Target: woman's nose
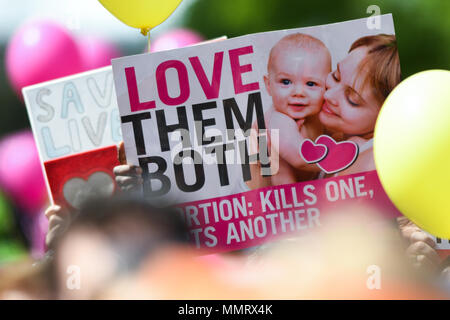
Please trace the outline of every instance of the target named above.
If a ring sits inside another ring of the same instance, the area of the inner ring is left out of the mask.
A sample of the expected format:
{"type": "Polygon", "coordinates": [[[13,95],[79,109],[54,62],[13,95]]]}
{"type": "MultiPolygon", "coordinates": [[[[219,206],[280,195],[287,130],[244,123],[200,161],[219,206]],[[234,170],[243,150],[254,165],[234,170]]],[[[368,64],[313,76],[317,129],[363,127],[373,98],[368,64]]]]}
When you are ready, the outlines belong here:
{"type": "Polygon", "coordinates": [[[327,88],[327,89],[324,94],[324,98],[329,104],[337,106],[335,105],[339,104],[337,103],[336,92],[335,88],[327,88]]]}
{"type": "Polygon", "coordinates": [[[332,72],[330,72],[327,76],[325,82],[325,88],[328,90],[332,85],[333,80],[332,77],[332,72]]]}

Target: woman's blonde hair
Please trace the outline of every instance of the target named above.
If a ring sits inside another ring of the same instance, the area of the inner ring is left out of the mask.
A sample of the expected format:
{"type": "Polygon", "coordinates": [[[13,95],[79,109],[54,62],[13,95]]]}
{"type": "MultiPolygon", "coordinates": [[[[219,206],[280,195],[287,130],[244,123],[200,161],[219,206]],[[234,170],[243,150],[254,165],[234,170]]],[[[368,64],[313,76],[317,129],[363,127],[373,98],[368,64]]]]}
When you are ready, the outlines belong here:
{"type": "Polygon", "coordinates": [[[359,66],[359,74],[365,73],[365,77],[363,84],[363,88],[367,83],[371,86],[374,96],[382,103],[393,89],[401,80],[401,75],[397,44],[395,35],[380,34],[378,35],[361,37],[353,43],[349,51],[350,52],[361,47],[367,47],[368,51],[366,56],[361,62],[359,66]]]}

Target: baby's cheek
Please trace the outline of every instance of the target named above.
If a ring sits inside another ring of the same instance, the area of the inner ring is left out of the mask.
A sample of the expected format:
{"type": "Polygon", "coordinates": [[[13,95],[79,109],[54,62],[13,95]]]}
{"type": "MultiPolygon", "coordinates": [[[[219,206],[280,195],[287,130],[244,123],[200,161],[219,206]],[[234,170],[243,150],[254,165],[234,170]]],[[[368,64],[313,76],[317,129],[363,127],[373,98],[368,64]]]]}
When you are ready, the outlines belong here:
{"type": "Polygon", "coordinates": [[[323,89],[321,90],[316,90],[311,96],[311,106],[313,106],[315,111],[318,112],[320,112],[324,102],[324,96],[325,90],[323,89]]]}
{"type": "Polygon", "coordinates": [[[273,101],[273,106],[275,110],[281,113],[285,113],[286,111],[284,107],[283,109],[283,105],[282,102],[274,100],[273,101]]]}

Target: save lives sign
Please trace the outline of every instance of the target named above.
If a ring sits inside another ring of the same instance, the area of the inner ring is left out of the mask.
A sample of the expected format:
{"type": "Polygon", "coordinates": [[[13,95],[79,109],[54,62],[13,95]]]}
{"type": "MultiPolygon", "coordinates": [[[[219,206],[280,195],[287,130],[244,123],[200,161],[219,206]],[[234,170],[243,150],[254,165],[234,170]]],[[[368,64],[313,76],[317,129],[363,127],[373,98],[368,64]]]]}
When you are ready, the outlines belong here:
{"type": "Polygon", "coordinates": [[[119,115],[115,93],[111,67],[103,68],[23,88],[23,93],[28,113],[52,202],[62,206],[78,208],[81,203],[88,198],[97,195],[109,196],[114,193],[116,187],[112,170],[118,163],[116,146],[122,139],[119,115]]]}
{"type": "Polygon", "coordinates": [[[23,88],[23,93],[33,131],[42,161],[45,161],[109,145],[116,144],[122,140],[120,126],[119,114],[115,97],[111,66],[103,68],[23,88]]]}

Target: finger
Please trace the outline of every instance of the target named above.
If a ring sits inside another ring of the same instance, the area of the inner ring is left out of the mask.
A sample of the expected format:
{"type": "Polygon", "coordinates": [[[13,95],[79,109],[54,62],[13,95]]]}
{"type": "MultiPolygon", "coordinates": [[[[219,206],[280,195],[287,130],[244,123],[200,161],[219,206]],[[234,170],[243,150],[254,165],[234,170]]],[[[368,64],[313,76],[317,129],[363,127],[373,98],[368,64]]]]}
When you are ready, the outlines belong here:
{"type": "Polygon", "coordinates": [[[69,220],[68,217],[64,218],[58,215],[54,215],[50,217],[48,230],[45,241],[47,246],[50,247],[54,241],[54,239],[61,235],[62,234],[66,231],[69,224],[69,220]]]}
{"type": "Polygon", "coordinates": [[[62,217],[69,216],[70,211],[66,207],[62,207],[58,205],[55,204],[48,207],[45,212],[45,216],[49,219],[54,215],[57,215],[62,217]]]}
{"type": "Polygon", "coordinates": [[[126,186],[121,187],[121,190],[124,192],[128,192],[140,190],[139,185],[131,184],[126,186]]]}
{"type": "Polygon", "coordinates": [[[420,230],[415,224],[411,222],[408,218],[404,217],[399,217],[398,219],[397,217],[397,222],[402,235],[404,238],[409,239],[413,233],[420,230]]]}
{"type": "Polygon", "coordinates": [[[407,217],[403,216],[397,218],[397,222],[399,226],[399,227],[403,227],[410,223],[410,221],[407,217]]]}
{"type": "Polygon", "coordinates": [[[426,254],[430,251],[434,251],[428,244],[422,241],[417,242],[413,243],[407,248],[406,253],[409,256],[416,256],[422,254],[426,254]]]}
{"type": "Polygon", "coordinates": [[[419,255],[416,257],[416,261],[414,264],[415,267],[421,269],[429,270],[430,271],[434,271],[437,269],[438,265],[435,263],[428,257],[424,255],[419,255]]]}
{"type": "Polygon", "coordinates": [[[441,274],[443,278],[446,282],[450,283],[450,266],[448,267],[447,267],[443,270],[441,274]]]}
{"type": "Polygon", "coordinates": [[[429,235],[422,231],[416,231],[412,233],[410,237],[410,242],[412,243],[421,241],[427,243],[430,247],[434,248],[436,246],[435,242],[429,235]]]}
{"type": "Polygon", "coordinates": [[[121,141],[118,146],[118,159],[120,164],[125,164],[127,163],[126,156],[125,152],[124,143],[125,142],[121,141]]]}
{"type": "Polygon", "coordinates": [[[57,205],[50,205],[45,211],[45,215],[49,220],[51,216],[52,216],[59,213],[61,211],[61,207],[57,205]]]}
{"type": "Polygon", "coordinates": [[[49,230],[57,226],[63,226],[68,225],[69,221],[68,217],[62,217],[58,215],[54,215],[50,217],[48,227],[49,230]]]}
{"type": "Polygon", "coordinates": [[[439,256],[435,250],[426,243],[421,241],[420,242],[416,242],[411,245],[407,248],[407,255],[411,257],[416,256],[423,255],[430,259],[433,263],[438,264],[440,263],[440,259],[439,256]]]}
{"type": "Polygon", "coordinates": [[[65,226],[59,225],[57,225],[48,231],[46,235],[45,242],[47,247],[52,247],[55,240],[58,237],[64,233],[66,229],[65,226]]]}
{"type": "Polygon", "coordinates": [[[142,185],[143,181],[144,180],[140,177],[121,176],[117,176],[116,179],[116,181],[120,188],[122,188],[131,185],[135,186],[139,186],[142,185]]]}
{"type": "Polygon", "coordinates": [[[121,165],[114,167],[113,172],[115,175],[116,176],[140,176],[142,173],[142,168],[138,167],[139,166],[130,165],[124,164],[126,165],[121,165]]]}

